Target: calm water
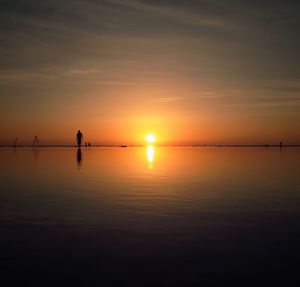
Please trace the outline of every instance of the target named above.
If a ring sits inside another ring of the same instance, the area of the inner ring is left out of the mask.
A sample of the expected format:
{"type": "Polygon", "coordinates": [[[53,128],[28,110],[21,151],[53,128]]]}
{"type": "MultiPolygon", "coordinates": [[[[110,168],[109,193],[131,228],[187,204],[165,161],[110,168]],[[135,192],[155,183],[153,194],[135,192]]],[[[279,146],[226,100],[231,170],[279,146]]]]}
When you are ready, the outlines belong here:
{"type": "Polygon", "coordinates": [[[287,286],[297,279],[300,254],[300,149],[279,149],[183,148],[83,148],[79,151],[75,148],[0,148],[1,164],[0,221],[0,265],[2,276],[8,276],[12,284],[48,286],[75,284],[85,286],[179,286],[221,284],[235,280],[243,285],[258,282],[284,282],[287,286]]]}

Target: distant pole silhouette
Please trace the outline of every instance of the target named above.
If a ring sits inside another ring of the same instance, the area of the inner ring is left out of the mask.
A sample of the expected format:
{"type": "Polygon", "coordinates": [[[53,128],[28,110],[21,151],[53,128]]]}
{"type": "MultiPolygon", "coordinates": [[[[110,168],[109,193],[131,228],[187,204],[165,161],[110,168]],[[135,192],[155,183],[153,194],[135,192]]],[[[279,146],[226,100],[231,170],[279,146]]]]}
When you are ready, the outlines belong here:
{"type": "Polygon", "coordinates": [[[83,135],[79,129],[76,136],[76,138],[78,147],[82,146],[81,145],[81,143],[83,139],[83,135]]]}
{"type": "Polygon", "coordinates": [[[281,141],[280,144],[280,149],[282,149],[283,145],[281,141]]]}
{"type": "Polygon", "coordinates": [[[16,138],[14,143],[14,147],[18,146],[17,145],[18,138],[16,138]]]}

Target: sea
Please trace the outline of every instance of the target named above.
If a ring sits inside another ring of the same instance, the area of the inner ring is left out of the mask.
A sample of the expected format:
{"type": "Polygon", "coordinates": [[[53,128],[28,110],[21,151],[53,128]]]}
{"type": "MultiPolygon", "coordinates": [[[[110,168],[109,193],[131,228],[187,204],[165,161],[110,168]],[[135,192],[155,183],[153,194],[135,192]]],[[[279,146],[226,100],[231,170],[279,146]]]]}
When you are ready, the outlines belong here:
{"type": "Polygon", "coordinates": [[[265,286],[278,283],[284,286],[299,286],[300,252],[300,148],[258,147],[168,147],[147,146],[143,147],[46,147],[0,148],[1,165],[0,170],[0,265],[1,281],[7,283],[1,286],[217,286],[236,283],[240,286],[265,286]]]}

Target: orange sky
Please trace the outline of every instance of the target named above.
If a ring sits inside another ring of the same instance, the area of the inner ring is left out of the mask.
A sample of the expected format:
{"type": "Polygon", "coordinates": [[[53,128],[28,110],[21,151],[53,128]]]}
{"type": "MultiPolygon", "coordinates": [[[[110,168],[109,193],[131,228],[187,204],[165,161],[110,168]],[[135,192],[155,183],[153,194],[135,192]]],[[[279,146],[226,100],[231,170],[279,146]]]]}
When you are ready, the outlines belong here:
{"type": "Polygon", "coordinates": [[[299,19],[292,2],[288,5],[279,4],[271,9],[264,0],[258,3],[248,3],[232,0],[234,5],[227,7],[218,1],[181,4],[176,1],[166,1],[161,3],[127,0],[96,3],[88,1],[77,1],[75,6],[72,1],[67,0],[57,5],[49,1],[28,3],[26,12],[19,6],[3,5],[0,14],[4,24],[0,30],[2,41],[0,48],[0,144],[13,144],[16,136],[20,144],[30,144],[34,136],[38,136],[41,144],[75,144],[75,135],[78,129],[82,130],[86,141],[96,144],[145,144],[144,136],[150,132],[156,134],[157,144],[258,144],[283,142],[292,144],[300,143],[300,66],[298,54],[299,40],[297,26],[299,19]],[[285,23],[279,20],[285,16],[285,23]]]}

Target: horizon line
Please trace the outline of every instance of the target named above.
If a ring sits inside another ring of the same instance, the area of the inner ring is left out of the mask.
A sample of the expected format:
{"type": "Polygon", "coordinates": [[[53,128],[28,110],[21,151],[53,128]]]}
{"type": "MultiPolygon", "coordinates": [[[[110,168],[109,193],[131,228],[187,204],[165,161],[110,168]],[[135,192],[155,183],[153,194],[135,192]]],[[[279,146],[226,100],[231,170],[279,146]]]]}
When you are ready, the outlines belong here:
{"type": "Polygon", "coordinates": [[[202,147],[202,148],[209,147],[233,147],[237,148],[250,147],[264,147],[262,148],[271,147],[300,147],[300,144],[156,144],[158,145],[152,144],[139,144],[141,145],[135,144],[126,145],[106,144],[96,144],[88,146],[82,145],[82,146],[67,144],[45,144],[41,145],[0,145],[0,148],[36,148],[59,147],[70,147],[81,148],[104,147],[114,147],[118,148],[135,147],[146,147],[150,146],[161,147],[202,147]]]}

